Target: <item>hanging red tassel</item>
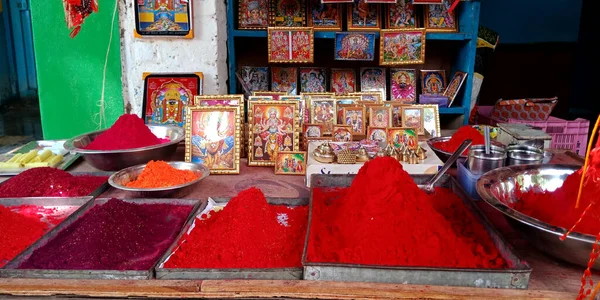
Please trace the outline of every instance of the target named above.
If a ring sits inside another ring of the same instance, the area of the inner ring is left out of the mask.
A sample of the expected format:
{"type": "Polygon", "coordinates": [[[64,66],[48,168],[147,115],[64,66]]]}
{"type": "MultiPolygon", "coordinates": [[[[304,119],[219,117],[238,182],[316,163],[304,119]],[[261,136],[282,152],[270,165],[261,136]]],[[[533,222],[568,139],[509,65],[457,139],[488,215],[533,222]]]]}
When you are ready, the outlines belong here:
{"type": "Polygon", "coordinates": [[[78,34],[81,29],[84,19],[93,13],[98,11],[98,4],[97,0],[63,0],[63,3],[65,11],[65,16],[68,29],[71,29],[70,37],[73,38],[78,34]]]}

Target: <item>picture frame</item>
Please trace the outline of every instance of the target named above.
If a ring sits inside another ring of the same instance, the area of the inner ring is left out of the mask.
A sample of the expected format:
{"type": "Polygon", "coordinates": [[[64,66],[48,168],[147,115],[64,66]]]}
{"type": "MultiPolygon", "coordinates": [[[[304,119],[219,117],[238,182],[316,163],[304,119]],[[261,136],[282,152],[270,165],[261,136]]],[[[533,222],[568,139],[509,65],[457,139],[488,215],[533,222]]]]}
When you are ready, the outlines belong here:
{"type": "Polygon", "coordinates": [[[297,95],[298,87],[298,69],[294,67],[275,67],[271,67],[271,91],[276,92],[283,92],[287,95],[297,95]]]}
{"type": "Polygon", "coordinates": [[[349,93],[348,96],[357,96],[362,97],[360,101],[376,103],[382,103],[384,100],[382,93],[379,91],[372,91],[368,92],[359,92],[349,93]]]}
{"type": "Polygon", "coordinates": [[[387,141],[388,144],[392,143],[395,147],[399,147],[401,143],[407,145],[411,149],[416,150],[418,147],[418,136],[413,128],[401,127],[392,127],[387,129],[387,136],[388,140],[387,141]]]}
{"type": "Polygon", "coordinates": [[[453,103],[468,75],[466,72],[458,71],[456,71],[445,90],[444,89],[443,95],[449,98],[448,108],[449,107],[453,104],[453,103]]]}
{"type": "Polygon", "coordinates": [[[381,29],[380,10],[380,4],[367,3],[363,0],[358,0],[347,6],[347,31],[377,31],[381,29]],[[362,12],[366,12],[367,16],[362,18],[360,16],[362,12]]]}
{"type": "Polygon", "coordinates": [[[269,0],[239,0],[238,7],[238,29],[266,29],[269,25],[269,8],[270,10],[269,0]]]}
{"type": "Polygon", "coordinates": [[[391,68],[390,71],[390,97],[391,101],[397,101],[408,104],[412,104],[416,103],[417,85],[417,74],[416,69],[409,69],[391,68]]]}
{"type": "Polygon", "coordinates": [[[343,118],[343,122],[339,122],[344,125],[349,125],[351,128],[351,132],[355,135],[365,135],[366,129],[366,111],[364,106],[353,106],[351,107],[343,107],[342,112],[343,118]]]}
{"type": "Polygon", "coordinates": [[[242,66],[240,69],[243,83],[248,89],[250,93],[257,91],[269,91],[269,67],[242,66]]]}
{"type": "Polygon", "coordinates": [[[329,3],[323,2],[319,0],[308,0],[308,14],[307,18],[308,22],[308,27],[312,27],[316,31],[342,31],[342,26],[343,8],[341,4],[335,3],[329,3]]]}
{"type": "Polygon", "coordinates": [[[452,5],[454,1],[448,0],[444,0],[439,4],[430,4],[425,6],[424,26],[427,32],[457,32],[459,27],[458,26],[458,19],[456,15],[456,11],[448,12],[448,10],[452,5]]]}
{"type": "Polygon", "coordinates": [[[392,111],[392,126],[390,127],[402,127],[402,107],[406,106],[409,104],[404,104],[400,102],[390,102],[389,106],[391,107],[392,111]]]}
{"type": "Polygon", "coordinates": [[[314,59],[314,30],[310,27],[268,27],[267,38],[268,36],[268,63],[313,63],[314,59]]]}
{"type": "Polygon", "coordinates": [[[274,173],[277,175],[306,175],[307,152],[299,151],[281,151],[276,153],[276,157],[275,158],[276,162],[274,167],[275,169],[274,173]]]}
{"type": "Polygon", "coordinates": [[[248,148],[248,166],[275,166],[275,154],[280,151],[298,151],[300,130],[298,117],[299,107],[297,102],[291,101],[254,101],[248,103],[248,125],[249,129],[248,148]]]}
{"type": "Polygon", "coordinates": [[[274,100],[273,96],[251,96],[249,97],[248,98],[248,102],[263,101],[274,101],[274,100]]]}
{"type": "Polygon", "coordinates": [[[301,135],[305,138],[314,138],[321,137],[323,136],[322,132],[323,126],[322,124],[306,123],[304,124],[303,125],[303,135],[301,135]]]}
{"type": "Polygon", "coordinates": [[[336,122],[337,117],[335,103],[334,99],[316,98],[311,98],[310,109],[310,123],[317,124],[322,124],[323,128],[322,135],[330,135],[336,122]]]}
{"type": "Polygon", "coordinates": [[[212,106],[210,107],[196,106],[188,108],[186,113],[185,138],[185,161],[201,164],[207,166],[210,170],[210,174],[239,174],[240,168],[241,131],[240,106],[212,106]],[[213,121],[216,117],[218,121],[213,121]]]}
{"type": "Polygon", "coordinates": [[[157,74],[147,73],[143,73],[144,87],[142,107],[144,121],[146,124],[159,125],[174,125],[182,128],[185,126],[186,108],[196,105],[194,97],[203,93],[203,74],[199,72],[186,74],[180,73],[174,73],[170,74],[164,73],[157,74]]]}
{"type": "Polygon", "coordinates": [[[249,87],[248,87],[241,74],[241,70],[239,68],[237,71],[236,69],[235,75],[239,84],[242,88],[244,96],[247,97],[251,96],[251,92],[249,87]]]}
{"type": "MultiPolygon", "coordinates": [[[[301,94],[310,94],[314,96],[321,94],[327,95],[327,76],[327,69],[325,68],[307,67],[309,68],[300,68],[300,88],[301,94]]],[[[330,94],[333,95],[333,93],[330,94]]]]}
{"type": "Polygon", "coordinates": [[[379,91],[383,96],[385,100],[387,91],[386,80],[387,73],[386,68],[374,67],[364,67],[360,69],[360,91],[363,92],[379,91]]]}
{"type": "Polygon", "coordinates": [[[416,28],[419,20],[417,15],[415,11],[415,7],[412,0],[397,0],[397,2],[386,5],[385,13],[386,25],[386,29],[416,28]]]}
{"type": "Polygon", "coordinates": [[[344,119],[343,116],[343,108],[346,107],[351,107],[358,106],[358,103],[349,103],[343,104],[345,103],[339,103],[339,105],[336,101],[336,112],[337,110],[336,117],[337,121],[336,124],[344,125],[343,124],[344,119]]]}
{"type": "Polygon", "coordinates": [[[440,137],[441,135],[440,122],[439,109],[438,105],[432,104],[420,104],[415,106],[423,108],[423,126],[425,131],[432,137],[440,137]]]}
{"type": "Polygon", "coordinates": [[[369,118],[369,126],[378,127],[392,127],[392,108],[388,106],[370,106],[368,114],[369,118]]]}
{"type": "Polygon", "coordinates": [[[278,100],[283,101],[303,101],[303,100],[302,96],[298,95],[282,95],[284,96],[280,96],[278,100]]]}
{"type": "Polygon", "coordinates": [[[173,2],[165,1],[157,1],[153,3],[154,5],[147,6],[145,1],[136,1],[134,4],[135,27],[134,32],[134,37],[138,38],[153,37],[178,37],[188,39],[194,38],[193,29],[192,1],[181,2],[176,7],[173,2]]]}
{"type": "Polygon", "coordinates": [[[446,75],[445,70],[421,70],[421,94],[434,95],[442,94],[446,88],[446,75]]]}
{"type": "Polygon", "coordinates": [[[406,106],[402,107],[402,127],[414,128],[417,134],[424,135],[424,129],[423,125],[424,119],[423,107],[412,106],[406,106]]]}
{"type": "Polygon", "coordinates": [[[375,44],[376,34],[372,32],[336,32],[334,38],[334,60],[351,61],[373,61],[375,56],[375,44]]]}
{"type": "Polygon", "coordinates": [[[269,0],[271,5],[269,11],[269,26],[274,27],[306,27],[306,5],[305,0],[269,0]]]}
{"type": "Polygon", "coordinates": [[[278,101],[281,96],[286,96],[289,94],[286,92],[266,91],[254,91],[253,93],[252,91],[252,96],[259,97],[269,97],[273,98],[270,100],[278,101]]]}
{"type": "Polygon", "coordinates": [[[231,95],[212,95],[196,96],[194,97],[195,105],[197,106],[206,107],[223,106],[240,107],[240,122],[244,124],[245,116],[245,112],[244,95],[238,94],[231,95]]]}
{"type": "Polygon", "coordinates": [[[316,98],[314,99],[324,98],[328,99],[333,98],[334,94],[329,92],[313,93],[309,92],[307,93],[301,93],[302,100],[301,105],[302,105],[301,110],[300,108],[303,118],[302,123],[309,123],[310,121],[310,111],[311,99],[316,98]]]}
{"type": "Polygon", "coordinates": [[[331,87],[331,91],[335,93],[336,96],[341,95],[345,95],[352,92],[355,92],[357,88],[355,69],[344,69],[332,68],[331,71],[331,77],[330,75],[331,81],[330,85],[331,87]]]}
{"type": "Polygon", "coordinates": [[[382,142],[387,144],[387,127],[378,127],[368,126],[367,128],[367,132],[366,136],[367,140],[382,142]]]}
{"type": "Polygon", "coordinates": [[[333,137],[334,142],[348,142],[352,141],[352,136],[353,136],[350,125],[341,125],[337,124],[333,126],[332,138],[333,137]]]}
{"type": "Polygon", "coordinates": [[[424,28],[408,28],[404,29],[385,29],[380,31],[380,65],[395,65],[418,64],[425,64],[426,33],[424,28]],[[397,53],[402,49],[406,49],[406,51],[402,50],[402,53],[397,53]]]}

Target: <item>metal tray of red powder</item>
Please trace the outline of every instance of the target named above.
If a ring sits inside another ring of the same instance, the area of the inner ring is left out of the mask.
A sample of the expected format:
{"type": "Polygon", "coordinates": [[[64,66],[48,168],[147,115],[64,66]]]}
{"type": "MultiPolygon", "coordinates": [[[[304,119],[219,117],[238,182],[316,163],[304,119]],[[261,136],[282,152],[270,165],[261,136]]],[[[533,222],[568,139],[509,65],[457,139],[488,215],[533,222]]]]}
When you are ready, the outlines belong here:
{"type": "MultiPolygon", "coordinates": [[[[21,253],[7,264],[0,271],[0,278],[33,278],[56,279],[112,279],[135,280],[152,279],[154,276],[154,271],[157,261],[147,270],[58,270],[36,269],[17,269],[33,252],[46,244],[58,235],[60,231],[72,224],[95,205],[100,205],[107,202],[109,198],[97,198],[87,202],[60,224],[50,231],[36,242],[21,253]]],[[[186,220],[185,224],[189,223],[194,217],[198,210],[202,210],[206,205],[207,201],[187,199],[120,199],[123,201],[140,204],[163,204],[184,205],[193,207],[186,220]]]]}
{"type": "MultiPolygon", "coordinates": [[[[110,186],[108,182],[108,178],[114,173],[112,172],[96,171],[98,172],[68,172],[74,176],[102,176],[106,177],[106,181],[91,193],[84,197],[90,197],[94,198],[99,196],[107,190],[110,186]]],[[[74,197],[19,197],[21,198],[15,197],[10,198],[17,199],[36,199],[40,200],[45,199],[63,199],[72,198],[74,197]]],[[[10,179],[11,178],[6,178],[6,180],[0,182],[0,186],[10,179]]],[[[0,197],[0,199],[7,199],[9,198],[4,198],[0,197]]],[[[80,197],[75,197],[76,199],[80,197]]]]}
{"type": "MultiPolygon", "coordinates": [[[[166,268],[162,267],[167,260],[175,250],[184,233],[188,231],[192,225],[193,220],[189,220],[184,227],[182,231],[173,244],[160,260],[156,268],[156,279],[171,280],[178,280],[193,279],[197,280],[242,279],[271,280],[297,280],[302,279],[303,273],[302,267],[296,268],[269,268],[219,269],[202,269],[166,268]]],[[[276,205],[299,206],[308,204],[308,198],[272,198],[266,197],[268,203],[276,205]]],[[[231,198],[216,198],[212,198],[217,204],[217,206],[222,206],[228,202],[231,198]]]]}
{"type": "MultiPolygon", "coordinates": [[[[366,282],[397,283],[407,284],[457,286],[491,288],[527,289],[529,283],[531,268],[527,263],[518,257],[500,235],[456,181],[453,177],[445,175],[435,185],[442,187],[450,187],[463,201],[466,206],[481,223],[485,227],[497,249],[510,266],[506,269],[477,269],[455,268],[407,267],[396,267],[335,263],[321,263],[307,261],[307,251],[310,233],[312,214],[312,193],[309,211],[309,222],[303,256],[304,280],[366,282]]],[[[356,175],[329,175],[313,174],[311,180],[311,190],[315,188],[342,187],[349,187],[356,175]]],[[[424,184],[432,175],[411,175],[416,184],[424,184]]]]}

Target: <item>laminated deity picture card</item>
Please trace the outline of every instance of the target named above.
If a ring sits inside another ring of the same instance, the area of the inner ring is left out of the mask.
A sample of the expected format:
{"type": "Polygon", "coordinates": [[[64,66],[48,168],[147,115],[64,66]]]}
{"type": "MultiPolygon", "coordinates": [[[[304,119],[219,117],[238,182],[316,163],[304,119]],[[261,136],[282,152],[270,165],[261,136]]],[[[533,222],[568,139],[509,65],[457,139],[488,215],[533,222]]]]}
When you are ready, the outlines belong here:
{"type": "Polygon", "coordinates": [[[448,107],[450,107],[454,101],[464,82],[467,77],[467,73],[461,71],[457,71],[449,83],[446,89],[444,90],[443,95],[449,98],[449,102],[448,107]]]}
{"type": "Polygon", "coordinates": [[[306,123],[304,124],[303,125],[303,136],[306,138],[316,138],[321,137],[323,136],[322,131],[323,125],[321,124],[314,124],[306,123]]]}
{"type": "Polygon", "coordinates": [[[202,95],[203,89],[203,73],[180,74],[159,74],[143,73],[144,87],[144,100],[142,106],[142,110],[144,113],[144,119],[146,124],[161,125],[175,125],[183,128],[185,121],[185,111],[187,107],[195,106],[194,97],[198,95],[202,95]]]}
{"type": "Polygon", "coordinates": [[[386,29],[380,31],[380,65],[394,65],[417,64],[423,64],[425,61],[425,52],[426,36],[425,29],[415,28],[417,29],[386,29]]]}
{"type": "MultiPolygon", "coordinates": [[[[300,90],[302,94],[312,93],[313,97],[317,95],[313,93],[321,93],[328,96],[327,87],[327,68],[300,68],[300,90]]],[[[333,93],[330,94],[333,95],[333,93]]]]}
{"type": "Polygon", "coordinates": [[[276,92],[284,92],[289,95],[297,95],[298,87],[298,69],[294,67],[271,67],[271,91],[276,92]]]}
{"type": "Polygon", "coordinates": [[[416,150],[418,147],[418,136],[414,129],[415,128],[403,127],[391,127],[387,129],[387,137],[388,139],[387,144],[392,143],[395,147],[399,147],[401,143],[407,146],[411,149],[416,150]]]}
{"type": "Polygon", "coordinates": [[[354,69],[337,69],[333,68],[330,75],[331,81],[331,91],[335,93],[335,95],[345,95],[356,91],[356,75],[354,69]]]}
{"type": "Polygon", "coordinates": [[[380,5],[378,4],[368,3],[363,0],[355,0],[353,4],[347,6],[347,31],[377,31],[381,29],[380,10],[380,5]]]}
{"type": "Polygon", "coordinates": [[[387,128],[385,127],[376,127],[368,126],[367,129],[367,139],[372,141],[376,141],[380,143],[387,143],[387,128]]]}
{"type": "Polygon", "coordinates": [[[332,136],[335,142],[347,142],[352,141],[352,137],[353,135],[351,130],[351,126],[347,125],[334,125],[333,127],[333,131],[332,136]]]}
{"type": "Polygon", "coordinates": [[[238,29],[266,29],[269,25],[269,0],[239,0],[238,13],[238,29]]]}
{"type": "Polygon", "coordinates": [[[391,107],[380,105],[382,106],[369,106],[368,110],[369,122],[368,126],[379,127],[392,127],[392,109],[391,107]]]}
{"type": "Polygon", "coordinates": [[[177,37],[189,39],[194,38],[192,22],[192,1],[153,0],[136,0],[134,6],[136,27],[134,33],[134,37],[138,38],[151,37],[177,37]]]}
{"type": "Polygon", "coordinates": [[[334,42],[334,60],[360,61],[373,61],[375,56],[375,33],[342,32],[336,32],[334,42]]]}
{"type": "Polygon", "coordinates": [[[239,70],[242,80],[244,86],[248,89],[250,93],[257,91],[269,91],[269,67],[242,66],[239,70]]]}
{"type": "Polygon", "coordinates": [[[452,4],[453,0],[443,0],[442,4],[434,4],[426,5],[425,10],[425,15],[424,22],[427,32],[458,32],[458,22],[455,11],[450,12],[448,11],[452,4]]]}
{"type": "Polygon", "coordinates": [[[389,4],[385,6],[386,25],[386,29],[416,28],[417,26],[418,19],[415,13],[415,9],[413,3],[409,0],[399,0],[393,4],[389,4]]]}
{"type": "Polygon", "coordinates": [[[197,106],[195,107],[190,107],[187,111],[185,131],[185,161],[204,165],[210,169],[211,174],[239,174],[240,149],[241,145],[240,110],[239,106],[219,106],[203,107],[197,106]]]}
{"type": "Polygon", "coordinates": [[[343,122],[339,122],[344,125],[348,125],[351,127],[351,131],[353,135],[365,135],[366,129],[366,111],[364,106],[353,106],[349,107],[345,107],[342,110],[343,122]]]}
{"type": "Polygon", "coordinates": [[[443,93],[446,88],[446,79],[445,70],[421,70],[421,93],[429,95],[439,95],[443,93]]]}
{"type": "Polygon", "coordinates": [[[403,103],[410,104],[416,103],[417,81],[417,74],[415,69],[405,69],[391,68],[390,71],[390,95],[391,101],[398,101],[403,103]]]}
{"type": "Polygon", "coordinates": [[[386,92],[386,68],[372,67],[364,67],[360,69],[360,92],[378,91],[383,94],[385,99],[386,92]]]}
{"type": "Polygon", "coordinates": [[[302,27],[306,26],[306,7],[305,0],[270,0],[269,21],[269,25],[272,27],[302,27]]]}
{"type": "Polygon", "coordinates": [[[276,153],[275,174],[280,175],[306,175],[307,152],[293,151],[281,151],[276,153]]]}
{"type": "Polygon", "coordinates": [[[315,98],[311,98],[310,109],[310,123],[317,124],[322,124],[323,128],[322,135],[330,135],[333,129],[333,125],[336,124],[337,115],[336,114],[335,99],[315,98]]]}
{"type": "Polygon", "coordinates": [[[308,27],[312,27],[316,31],[342,31],[342,15],[343,9],[342,5],[338,4],[330,4],[323,2],[320,0],[308,0],[308,11],[309,15],[307,16],[308,22],[308,27]]]}

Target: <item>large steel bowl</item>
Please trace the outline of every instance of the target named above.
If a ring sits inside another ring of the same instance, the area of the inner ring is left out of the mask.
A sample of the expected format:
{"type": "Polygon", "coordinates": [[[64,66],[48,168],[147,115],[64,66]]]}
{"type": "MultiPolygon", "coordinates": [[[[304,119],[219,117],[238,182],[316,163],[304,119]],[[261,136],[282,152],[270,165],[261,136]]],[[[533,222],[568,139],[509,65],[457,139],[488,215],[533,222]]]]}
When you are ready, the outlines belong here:
{"type": "Polygon", "coordinates": [[[196,180],[181,185],[158,188],[135,188],[127,187],[126,184],[136,179],[147,165],[143,164],[126,168],[111,175],[108,180],[108,183],[115,188],[132,193],[132,197],[147,198],[180,197],[186,196],[204,179],[209,176],[210,172],[209,168],[203,165],[187,162],[177,162],[168,162],[168,164],[177,169],[182,170],[189,170],[195,173],[199,176],[196,180]]]}
{"type": "MultiPolygon", "coordinates": [[[[587,267],[590,253],[596,236],[573,232],[562,242],[559,238],[566,233],[567,229],[551,225],[513,209],[514,205],[520,201],[515,192],[518,187],[522,192],[532,189],[544,191],[553,191],[562,186],[566,177],[580,168],[580,166],[539,164],[541,165],[517,165],[496,169],[486,173],[478,180],[476,188],[481,198],[504,215],[511,226],[538,249],[554,257],[583,267],[587,267]]],[[[600,261],[596,261],[594,268],[600,270],[600,261]]]]}
{"type": "Polygon", "coordinates": [[[89,144],[100,134],[106,130],[101,130],[88,133],[75,137],[66,141],[64,146],[66,150],[80,153],[83,158],[92,166],[98,169],[106,171],[115,171],[132,166],[146,163],[152,160],[168,160],[175,152],[179,143],[183,140],[185,136],[182,128],[176,126],[156,125],[147,125],[151,132],[159,138],[168,138],[170,142],[139,148],[120,150],[97,150],[83,149],[89,144]]]}

